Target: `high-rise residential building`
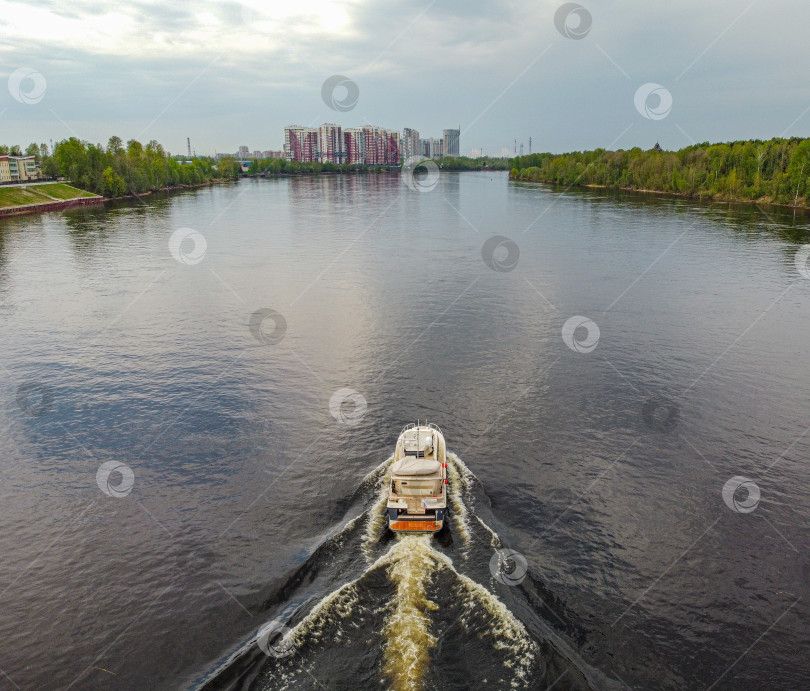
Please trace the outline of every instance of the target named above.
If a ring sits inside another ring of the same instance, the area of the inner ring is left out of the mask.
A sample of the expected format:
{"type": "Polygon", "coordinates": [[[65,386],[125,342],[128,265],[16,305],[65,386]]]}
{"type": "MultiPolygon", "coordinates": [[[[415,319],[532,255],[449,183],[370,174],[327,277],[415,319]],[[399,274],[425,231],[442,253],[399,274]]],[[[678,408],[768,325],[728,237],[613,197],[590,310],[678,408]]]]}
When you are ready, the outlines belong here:
{"type": "Polygon", "coordinates": [[[316,157],[316,150],[320,156],[319,134],[319,130],[314,128],[299,126],[290,126],[285,129],[285,137],[284,152],[286,160],[290,161],[307,162],[313,162],[320,159],[316,157]]]}
{"type": "Polygon", "coordinates": [[[445,156],[459,157],[460,132],[460,128],[458,129],[447,129],[443,130],[443,150],[445,156]]]}
{"type": "Polygon", "coordinates": [[[239,147],[237,155],[238,158],[242,159],[250,157],[250,153],[249,149],[245,144],[239,147]]]}
{"type": "Polygon", "coordinates": [[[347,155],[346,162],[350,164],[362,164],[366,162],[366,146],[365,133],[362,128],[349,128],[344,131],[345,146],[347,155]]]}
{"type": "Polygon", "coordinates": [[[320,156],[317,158],[322,162],[328,162],[336,164],[343,164],[346,160],[346,146],[341,126],[331,123],[325,123],[319,127],[318,131],[319,135],[318,139],[320,156]]]}
{"type": "Polygon", "coordinates": [[[435,138],[420,139],[421,155],[427,158],[436,158],[444,155],[444,140],[435,138]]]}
{"type": "Polygon", "coordinates": [[[364,126],[362,129],[364,134],[366,151],[365,156],[365,163],[369,165],[398,165],[400,160],[399,137],[399,132],[373,126],[364,126]]]}
{"type": "Polygon", "coordinates": [[[404,128],[402,134],[400,151],[402,160],[407,160],[413,157],[421,156],[420,137],[419,132],[410,128],[404,128]]]}
{"type": "Polygon", "coordinates": [[[311,128],[299,126],[288,126],[285,130],[284,154],[287,160],[304,162],[363,163],[370,165],[398,165],[400,161],[400,140],[398,132],[374,126],[346,129],[334,124],[327,123],[317,128],[311,128]]]}
{"type": "Polygon", "coordinates": [[[386,165],[398,165],[400,162],[400,143],[399,132],[395,131],[386,130],[386,140],[387,144],[386,151],[386,165]]]}

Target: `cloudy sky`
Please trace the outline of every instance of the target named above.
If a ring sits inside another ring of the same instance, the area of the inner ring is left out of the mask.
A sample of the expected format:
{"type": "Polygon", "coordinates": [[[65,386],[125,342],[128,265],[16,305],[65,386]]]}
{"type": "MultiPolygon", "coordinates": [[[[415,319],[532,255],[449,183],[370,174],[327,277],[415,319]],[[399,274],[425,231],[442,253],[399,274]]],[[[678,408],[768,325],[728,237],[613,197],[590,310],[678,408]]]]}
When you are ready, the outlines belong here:
{"type": "Polygon", "coordinates": [[[460,125],[462,154],[478,148],[495,155],[531,137],[533,151],[642,147],[679,148],[693,142],[810,135],[810,39],[810,4],[805,0],[686,0],[668,3],[645,0],[584,0],[577,5],[550,0],[293,0],[195,1],[175,0],[0,0],[0,82],[5,86],[0,93],[0,144],[23,144],[74,137],[104,143],[111,135],[159,141],[171,152],[184,152],[187,135],[198,153],[233,151],[241,144],[260,150],[282,148],[284,125],[335,122],[347,126],[375,124],[394,129],[414,127],[424,136],[441,136],[441,129],[460,125]],[[327,104],[321,86],[336,73],[356,83],[359,97],[351,110],[334,110],[352,94],[340,86],[327,104]]]}

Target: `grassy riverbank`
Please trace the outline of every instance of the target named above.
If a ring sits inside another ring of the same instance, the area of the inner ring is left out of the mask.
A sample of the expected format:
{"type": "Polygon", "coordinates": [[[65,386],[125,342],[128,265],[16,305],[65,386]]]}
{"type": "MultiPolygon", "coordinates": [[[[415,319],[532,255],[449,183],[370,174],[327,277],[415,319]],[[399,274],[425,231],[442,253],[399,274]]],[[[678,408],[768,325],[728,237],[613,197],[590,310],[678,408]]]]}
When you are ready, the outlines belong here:
{"type": "Polygon", "coordinates": [[[50,203],[81,198],[89,198],[97,196],[89,192],[61,183],[40,185],[33,185],[25,187],[0,187],[0,209],[50,203]]]}
{"type": "Polygon", "coordinates": [[[622,189],[715,200],[764,203],[806,208],[810,207],[810,139],[794,138],[744,141],[716,144],[699,144],[676,151],[630,149],[614,151],[598,150],[560,154],[543,153],[517,157],[513,161],[510,178],[523,181],[622,189]]]}

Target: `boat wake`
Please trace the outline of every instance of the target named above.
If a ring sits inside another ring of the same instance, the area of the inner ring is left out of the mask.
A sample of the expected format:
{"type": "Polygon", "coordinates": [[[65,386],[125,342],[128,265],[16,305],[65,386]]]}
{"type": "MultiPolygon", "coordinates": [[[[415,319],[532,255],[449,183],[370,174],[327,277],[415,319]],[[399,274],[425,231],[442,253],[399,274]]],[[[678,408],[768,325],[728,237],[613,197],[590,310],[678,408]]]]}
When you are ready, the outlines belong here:
{"type": "Polygon", "coordinates": [[[330,537],[307,561],[318,561],[317,573],[344,574],[344,582],[320,597],[308,591],[302,569],[314,574],[314,564],[305,563],[283,588],[288,601],[276,601],[268,609],[268,623],[207,678],[202,689],[222,689],[381,688],[409,691],[461,688],[513,689],[544,688],[562,674],[567,678],[558,688],[592,688],[591,670],[586,669],[534,609],[542,598],[534,581],[526,580],[527,588],[499,585],[490,570],[491,556],[502,546],[499,536],[474,509],[481,487],[474,475],[457,455],[448,454],[450,528],[436,534],[393,534],[387,530],[384,511],[393,456],[377,466],[361,483],[368,508],[330,537]],[[508,598],[531,620],[526,625],[501,599],[508,598]],[[353,569],[356,576],[346,581],[353,569]]]}

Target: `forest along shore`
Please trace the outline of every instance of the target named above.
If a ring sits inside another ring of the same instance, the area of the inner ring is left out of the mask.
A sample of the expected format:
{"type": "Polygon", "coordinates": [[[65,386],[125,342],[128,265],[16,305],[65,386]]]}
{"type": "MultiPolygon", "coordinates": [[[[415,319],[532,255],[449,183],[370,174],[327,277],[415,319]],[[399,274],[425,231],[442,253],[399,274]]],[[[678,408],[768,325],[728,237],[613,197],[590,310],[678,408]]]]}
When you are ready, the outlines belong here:
{"type": "Polygon", "coordinates": [[[787,139],[755,140],[716,144],[698,144],[676,151],[664,151],[658,146],[646,151],[639,148],[611,151],[602,149],[562,154],[544,153],[515,157],[509,179],[515,180],[587,187],[599,187],[673,195],[711,200],[771,204],[796,208],[810,209],[810,139],[787,139]]]}

